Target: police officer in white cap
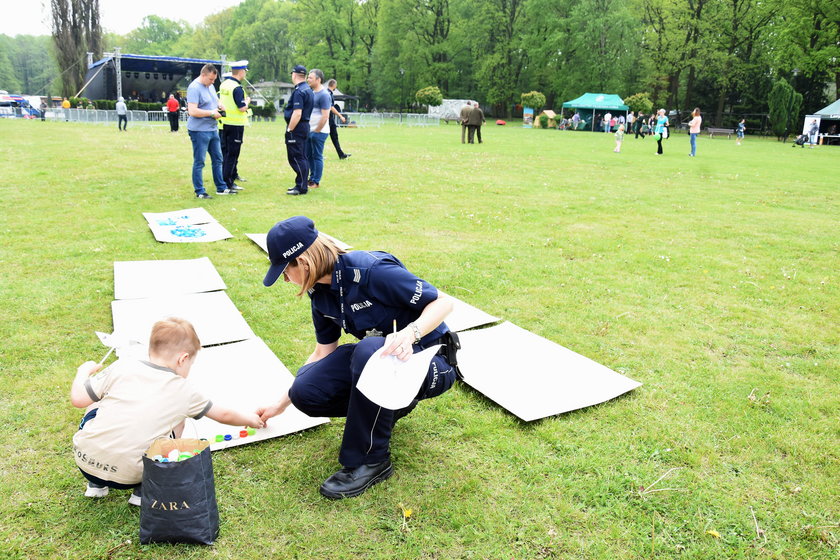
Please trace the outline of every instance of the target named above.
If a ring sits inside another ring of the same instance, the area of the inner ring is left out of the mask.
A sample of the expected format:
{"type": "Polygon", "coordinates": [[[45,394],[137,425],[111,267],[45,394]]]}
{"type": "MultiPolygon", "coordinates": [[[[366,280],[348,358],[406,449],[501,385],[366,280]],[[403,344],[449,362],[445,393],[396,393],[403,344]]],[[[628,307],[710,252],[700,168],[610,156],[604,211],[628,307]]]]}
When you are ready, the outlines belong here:
{"type": "Polygon", "coordinates": [[[221,128],[220,134],[223,157],[223,178],[229,190],[236,191],[243,189],[235,183],[237,176],[237,165],[243,139],[244,129],[248,122],[248,109],[251,99],[245,94],[241,83],[244,79],[248,69],[248,60],[242,60],[231,63],[231,73],[222,81],[219,91],[220,102],[226,109],[226,113],[219,121],[221,128]]]}

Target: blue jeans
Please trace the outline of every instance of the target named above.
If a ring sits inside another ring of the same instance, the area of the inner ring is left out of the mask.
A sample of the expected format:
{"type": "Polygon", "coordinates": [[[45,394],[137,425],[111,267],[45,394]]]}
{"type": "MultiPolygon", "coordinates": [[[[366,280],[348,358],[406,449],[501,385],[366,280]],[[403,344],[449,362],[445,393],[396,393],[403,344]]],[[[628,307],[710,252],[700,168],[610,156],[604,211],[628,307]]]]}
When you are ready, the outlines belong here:
{"type": "Polygon", "coordinates": [[[307,159],[310,165],[310,174],[309,181],[320,184],[324,167],[324,158],[323,154],[325,142],[328,137],[328,133],[319,133],[311,132],[307,140],[307,159]]]}
{"type": "Polygon", "coordinates": [[[189,130],[189,135],[192,141],[194,162],[193,161],[192,177],[195,193],[198,195],[206,192],[204,187],[203,178],[203,169],[205,165],[206,152],[210,152],[213,180],[217,191],[223,191],[226,187],[223,177],[222,168],[223,160],[219,135],[217,131],[195,131],[189,130]]]}
{"type": "Polygon", "coordinates": [[[696,153],[696,141],[697,133],[691,133],[690,136],[690,142],[691,150],[690,155],[695,157],[696,153]]]}

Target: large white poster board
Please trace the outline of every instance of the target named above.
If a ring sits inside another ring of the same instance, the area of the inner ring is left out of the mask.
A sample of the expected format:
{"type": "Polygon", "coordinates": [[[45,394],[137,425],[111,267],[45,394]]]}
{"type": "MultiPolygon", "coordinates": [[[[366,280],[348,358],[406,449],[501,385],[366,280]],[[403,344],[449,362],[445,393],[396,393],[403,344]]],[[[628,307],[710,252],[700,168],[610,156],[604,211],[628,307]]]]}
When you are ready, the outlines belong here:
{"type": "Polygon", "coordinates": [[[182,260],[118,261],[114,263],[114,275],[115,299],[120,300],[206,292],[226,289],[226,285],[208,257],[203,257],[198,259],[182,260]]]}
{"type": "MultiPolygon", "coordinates": [[[[217,405],[238,410],[252,412],[261,406],[271,404],[279,400],[292,384],[294,377],[261,339],[255,338],[246,341],[204,349],[200,351],[188,379],[194,384],[217,405]]],[[[211,442],[211,449],[216,450],[282,436],[329,422],[328,418],[313,418],[304,414],[291,405],[280,415],[269,420],[265,428],[256,430],[256,434],[243,437],[239,435],[242,428],[221,424],[205,417],[197,421],[189,420],[184,432],[185,438],[197,434],[197,438],[205,438],[211,442]],[[216,442],[218,435],[231,435],[231,440],[216,442]]]]}
{"type": "Polygon", "coordinates": [[[500,325],[478,330],[459,333],[462,347],[458,354],[459,367],[466,383],[523,420],[531,421],[605,402],[640,386],[641,384],[566,348],[505,321],[500,325]]]}
{"type": "MultiPolygon", "coordinates": [[[[458,332],[499,321],[500,319],[485,312],[455,297],[450,294],[446,294],[454,301],[453,311],[446,317],[445,322],[452,331],[458,332]]],[[[440,289],[438,293],[443,293],[440,289]]]]}
{"type": "Polygon", "coordinates": [[[111,302],[115,334],[128,339],[140,341],[144,344],[148,343],[151,328],[156,321],[174,316],[186,319],[192,323],[203,346],[239,341],[256,337],[253,332],[238,310],[224,291],[130,300],[119,300],[111,302]]]}

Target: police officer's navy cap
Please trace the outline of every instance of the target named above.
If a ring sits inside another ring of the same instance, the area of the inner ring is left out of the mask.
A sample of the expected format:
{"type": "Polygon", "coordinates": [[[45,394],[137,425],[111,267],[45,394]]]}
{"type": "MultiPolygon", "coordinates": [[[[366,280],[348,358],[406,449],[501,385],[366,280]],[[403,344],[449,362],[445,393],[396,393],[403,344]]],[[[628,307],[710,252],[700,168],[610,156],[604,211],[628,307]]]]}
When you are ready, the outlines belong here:
{"type": "Polygon", "coordinates": [[[307,70],[305,66],[298,64],[292,69],[292,73],[307,75],[307,70]]]}
{"type": "Polygon", "coordinates": [[[271,286],[285,270],[289,263],[309,248],[319,236],[312,220],[304,216],[295,216],[275,224],[268,233],[266,241],[269,257],[271,264],[263,282],[265,286],[271,286]]]}
{"type": "Polygon", "coordinates": [[[232,70],[248,69],[248,60],[239,60],[241,61],[237,61],[230,63],[230,66],[232,70]]]}

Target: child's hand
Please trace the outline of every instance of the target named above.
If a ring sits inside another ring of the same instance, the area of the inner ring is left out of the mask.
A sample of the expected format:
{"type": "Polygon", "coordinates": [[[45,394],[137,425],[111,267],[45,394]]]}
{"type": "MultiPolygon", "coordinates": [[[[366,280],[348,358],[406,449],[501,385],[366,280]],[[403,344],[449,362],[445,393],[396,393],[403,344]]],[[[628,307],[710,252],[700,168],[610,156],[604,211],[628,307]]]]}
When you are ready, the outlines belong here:
{"type": "Polygon", "coordinates": [[[259,415],[255,413],[245,413],[244,416],[246,420],[244,424],[248,427],[260,429],[265,427],[265,423],[261,420],[259,415]]]}
{"type": "Polygon", "coordinates": [[[81,365],[77,368],[77,376],[88,376],[88,377],[92,375],[101,369],[101,365],[95,362],[91,361],[87,361],[81,365]]]}

